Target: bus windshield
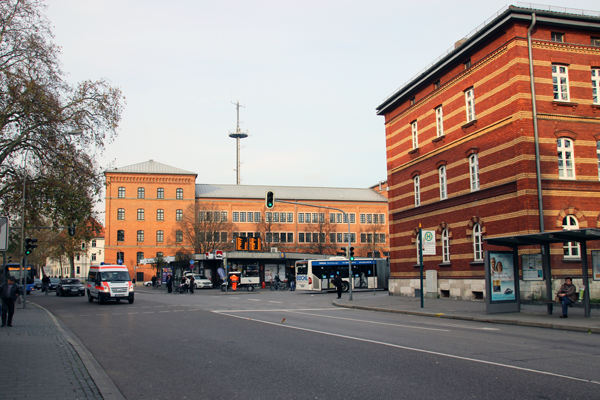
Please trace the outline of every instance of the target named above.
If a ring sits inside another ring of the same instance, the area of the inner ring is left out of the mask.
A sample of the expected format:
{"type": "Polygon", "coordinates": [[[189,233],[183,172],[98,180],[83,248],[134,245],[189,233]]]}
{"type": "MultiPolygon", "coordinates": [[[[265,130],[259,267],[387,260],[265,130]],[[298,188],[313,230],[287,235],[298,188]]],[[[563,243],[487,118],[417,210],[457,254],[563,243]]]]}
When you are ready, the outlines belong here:
{"type": "MultiPolygon", "coordinates": [[[[13,276],[16,280],[16,281],[20,283],[22,277],[21,272],[21,268],[19,264],[11,264],[13,265],[6,264],[6,277],[13,276]]],[[[26,280],[26,284],[33,284],[34,282],[35,274],[36,270],[34,269],[32,265],[28,265],[24,273],[26,280]]]]}
{"type": "Polygon", "coordinates": [[[308,263],[305,261],[301,261],[303,262],[297,262],[296,265],[296,275],[306,275],[308,272],[308,263]]]}

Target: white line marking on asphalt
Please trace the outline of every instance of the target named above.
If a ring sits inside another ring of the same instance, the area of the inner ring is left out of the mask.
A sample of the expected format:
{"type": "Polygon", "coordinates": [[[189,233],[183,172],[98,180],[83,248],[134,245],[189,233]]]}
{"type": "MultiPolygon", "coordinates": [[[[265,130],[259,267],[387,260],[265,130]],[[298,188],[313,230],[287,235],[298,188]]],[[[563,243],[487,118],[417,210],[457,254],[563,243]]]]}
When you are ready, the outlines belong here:
{"type": "Polygon", "coordinates": [[[246,299],[249,301],[255,301],[259,302],[262,300],[256,299],[246,299]]]}
{"type": "Polygon", "coordinates": [[[373,324],[391,326],[408,328],[413,329],[431,330],[436,331],[446,332],[450,332],[450,330],[444,329],[428,328],[424,327],[412,326],[397,324],[377,322],[357,319],[340,317],[336,317],[327,315],[323,315],[308,313],[291,311],[292,313],[306,315],[336,319],[351,321],[362,322],[373,324]]]}
{"type": "Polygon", "coordinates": [[[145,314],[155,313],[153,312],[155,311],[152,311],[148,312],[142,312],[145,314]]]}
{"type": "Polygon", "coordinates": [[[230,297],[230,299],[240,299],[237,297],[230,297]]]}
{"type": "Polygon", "coordinates": [[[173,312],[183,312],[186,310],[173,310],[173,312]]]}
{"type": "Polygon", "coordinates": [[[140,308],[151,308],[151,306],[143,306],[140,308]]]}
{"type": "Polygon", "coordinates": [[[267,321],[259,320],[231,314],[224,312],[218,312],[219,314],[232,317],[276,326],[284,328],[292,329],[326,335],[369,343],[382,345],[404,350],[428,354],[461,360],[501,367],[522,371],[530,372],[534,373],[577,381],[590,383],[600,385],[600,382],[564,375],[506,364],[505,364],[455,355],[428,350],[404,346],[400,345],[362,338],[322,331],[305,328],[291,326],[267,321]]]}
{"type": "Polygon", "coordinates": [[[261,310],[253,309],[249,309],[227,310],[210,310],[215,313],[230,312],[266,312],[289,311],[329,311],[333,310],[338,311],[346,311],[350,309],[346,309],[338,307],[331,308],[320,308],[298,309],[259,309],[261,310]]]}
{"type": "Polygon", "coordinates": [[[267,302],[274,303],[279,303],[280,304],[284,302],[274,301],[269,301],[267,302]]]}
{"type": "Polygon", "coordinates": [[[171,311],[169,311],[159,311],[159,313],[167,313],[171,311]]]}
{"type": "Polygon", "coordinates": [[[178,305],[169,305],[166,307],[176,307],[180,305],[178,305]]]}

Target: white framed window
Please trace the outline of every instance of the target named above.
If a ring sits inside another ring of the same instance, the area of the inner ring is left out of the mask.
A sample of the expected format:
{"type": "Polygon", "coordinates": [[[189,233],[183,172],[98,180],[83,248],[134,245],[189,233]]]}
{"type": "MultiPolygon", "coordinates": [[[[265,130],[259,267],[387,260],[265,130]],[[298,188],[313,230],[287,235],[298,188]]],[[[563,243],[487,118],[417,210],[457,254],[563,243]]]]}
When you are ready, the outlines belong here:
{"type": "Polygon", "coordinates": [[[551,41],[560,43],[564,42],[564,33],[558,32],[551,32],[551,41]]]}
{"type": "Polygon", "coordinates": [[[445,263],[450,263],[450,254],[449,237],[449,233],[448,228],[447,228],[442,231],[442,257],[443,255],[442,262],[445,263]]]}
{"type": "Polygon", "coordinates": [[[137,242],[144,242],[144,231],[142,230],[138,230],[137,233],[137,242]]]}
{"type": "Polygon", "coordinates": [[[145,218],[145,213],[144,209],[138,209],[137,212],[137,219],[140,220],[144,220],[145,218]]]}
{"type": "Polygon", "coordinates": [[[159,229],[156,233],[156,241],[159,242],[163,242],[164,240],[164,231],[160,230],[159,229]]]}
{"type": "Polygon", "coordinates": [[[413,149],[417,149],[419,147],[418,144],[418,136],[417,121],[415,121],[411,123],[412,141],[412,143],[413,149]]]}
{"type": "Polygon", "coordinates": [[[418,175],[413,178],[414,188],[414,194],[415,206],[419,206],[421,205],[420,192],[420,178],[418,175]]]}
{"type": "Polygon", "coordinates": [[[125,192],[126,194],[125,189],[126,191],[125,187],[119,187],[118,190],[118,198],[125,198],[125,192]]]}
{"type": "Polygon", "coordinates": [[[438,172],[439,176],[440,196],[440,200],[448,199],[447,198],[447,184],[446,171],[446,167],[447,166],[443,165],[439,167],[438,172]]]}
{"type": "MultiPolygon", "coordinates": [[[[117,216],[117,220],[125,220],[125,210],[123,208],[119,208],[118,211],[117,216]]],[[[600,161],[600,157],[599,155],[599,159],[600,161]]]]}
{"type": "Polygon", "coordinates": [[[442,106],[440,106],[435,109],[436,117],[436,129],[437,137],[440,137],[444,135],[443,122],[443,111],[442,106]]]}
{"type": "Polygon", "coordinates": [[[298,223],[304,223],[304,214],[302,213],[298,213],[298,223]]]}
{"type": "Polygon", "coordinates": [[[552,65],[552,77],[553,85],[554,101],[569,101],[569,94],[568,71],[568,67],[561,65],[552,65]]]}
{"type": "Polygon", "coordinates": [[[600,141],[598,141],[597,144],[597,151],[598,165],[598,169],[599,181],[600,179],[600,141]]]}
{"type": "MultiPolygon", "coordinates": [[[[564,258],[580,258],[580,248],[578,242],[567,242],[563,244],[564,254],[564,258]]],[[[567,215],[563,220],[563,230],[570,230],[579,229],[578,221],[574,215],[567,215]]]]}
{"type": "Polygon", "coordinates": [[[559,175],[559,179],[575,179],[574,157],[573,140],[566,138],[560,138],[557,142],[558,161],[559,175]]]}
{"type": "Polygon", "coordinates": [[[466,112],[467,122],[467,123],[476,120],[475,106],[474,93],[474,89],[472,88],[465,91],[466,112]]]}
{"type": "Polygon", "coordinates": [[[164,221],[164,210],[162,209],[157,209],[157,218],[156,216],[157,221],[164,221]]]}
{"type": "Polygon", "coordinates": [[[600,104],[600,68],[592,68],[591,73],[592,85],[592,89],[593,103],[596,104],[600,104]]]}
{"type": "Polygon", "coordinates": [[[483,261],[482,238],[482,233],[480,224],[477,223],[473,225],[473,235],[472,233],[473,238],[474,260],[477,261],[483,261]]]}
{"type": "Polygon", "coordinates": [[[473,154],[469,157],[470,179],[470,183],[471,191],[476,191],[480,189],[479,173],[478,156],[477,154],[473,154]]]}
{"type": "Polygon", "coordinates": [[[180,210],[176,210],[176,221],[182,221],[183,219],[183,210],[179,209],[180,210]]]}

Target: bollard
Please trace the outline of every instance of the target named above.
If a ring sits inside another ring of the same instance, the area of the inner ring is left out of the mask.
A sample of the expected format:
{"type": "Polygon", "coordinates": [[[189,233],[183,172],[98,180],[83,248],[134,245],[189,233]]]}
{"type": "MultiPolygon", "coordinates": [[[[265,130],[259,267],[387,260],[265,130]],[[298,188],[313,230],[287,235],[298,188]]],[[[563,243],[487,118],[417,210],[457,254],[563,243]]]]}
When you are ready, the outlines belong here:
{"type": "Polygon", "coordinates": [[[262,285],[262,289],[265,289],[265,283],[263,280],[262,285]]]}

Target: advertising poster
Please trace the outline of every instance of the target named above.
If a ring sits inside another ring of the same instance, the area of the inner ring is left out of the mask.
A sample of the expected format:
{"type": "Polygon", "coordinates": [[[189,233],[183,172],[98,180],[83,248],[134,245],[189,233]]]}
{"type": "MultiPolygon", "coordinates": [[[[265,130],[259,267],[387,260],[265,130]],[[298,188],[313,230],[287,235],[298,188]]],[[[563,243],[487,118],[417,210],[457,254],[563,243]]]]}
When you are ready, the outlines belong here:
{"type": "Polygon", "coordinates": [[[594,281],[600,281],[600,251],[592,251],[592,276],[594,281]]]}
{"type": "Polygon", "coordinates": [[[512,253],[502,252],[489,252],[490,256],[490,262],[489,264],[491,280],[491,301],[499,301],[516,300],[515,287],[515,267],[513,264],[513,257],[512,253]]]}
{"type": "Polygon", "coordinates": [[[542,254],[529,254],[527,255],[521,255],[522,261],[523,281],[543,281],[542,254]]]}
{"type": "Polygon", "coordinates": [[[168,274],[172,276],[173,272],[172,271],[172,267],[163,267],[162,270],[162,284],[166,284],[168,274]]]}

